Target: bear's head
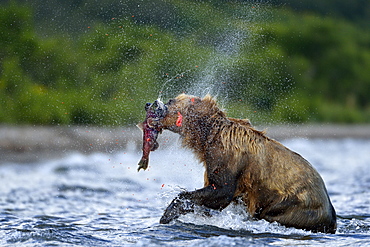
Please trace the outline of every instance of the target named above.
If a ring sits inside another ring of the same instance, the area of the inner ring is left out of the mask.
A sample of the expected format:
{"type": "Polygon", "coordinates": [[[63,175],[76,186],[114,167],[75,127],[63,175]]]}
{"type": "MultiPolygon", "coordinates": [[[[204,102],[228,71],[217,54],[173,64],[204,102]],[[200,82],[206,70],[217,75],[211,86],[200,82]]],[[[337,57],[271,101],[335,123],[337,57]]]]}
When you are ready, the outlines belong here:
{"type": "Polygon", "coordinates": [[[172,131],[176,133],[180,133],[184,122],[188,122],[197,119],[211,116],[216,113],[220,111],[215,100],[209,95],[207,95],[203,98],[191,95],[184,94],[180,94],[175,98],[170,100],[165,104],[159,100],[156,100],[153,104],[147,103],[147,112],[149,108],[154,114],[148,121],[150,125],[159,129],[167,129],[172,131]]]}

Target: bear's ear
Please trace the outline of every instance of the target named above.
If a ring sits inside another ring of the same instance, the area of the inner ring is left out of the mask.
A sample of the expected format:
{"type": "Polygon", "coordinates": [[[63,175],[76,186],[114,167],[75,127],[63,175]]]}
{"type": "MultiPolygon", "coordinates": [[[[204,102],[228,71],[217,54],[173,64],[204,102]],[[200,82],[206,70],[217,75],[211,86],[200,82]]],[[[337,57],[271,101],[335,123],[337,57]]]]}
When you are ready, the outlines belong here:
{"type": "Polygon", "coordinates": [[[209,94],[207,94],[202,100],[202,101],[211,105],[216,105],[216,101],[215,98],[214,98],[209,94]]]}

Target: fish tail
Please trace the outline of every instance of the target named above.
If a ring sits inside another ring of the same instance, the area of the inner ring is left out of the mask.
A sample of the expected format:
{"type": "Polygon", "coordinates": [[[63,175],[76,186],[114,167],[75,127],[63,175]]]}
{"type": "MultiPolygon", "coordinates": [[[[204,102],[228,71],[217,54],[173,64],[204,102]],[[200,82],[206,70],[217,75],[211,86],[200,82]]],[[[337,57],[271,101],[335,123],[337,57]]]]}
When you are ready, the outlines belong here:
{"type": "Polygon", "coordinates": [[[146,170],[148,166],[148,159],[142,158],[139,162],[138,164],[139,168],[138,166],[138,171],[142,170],[140,169],[146,170]]]}

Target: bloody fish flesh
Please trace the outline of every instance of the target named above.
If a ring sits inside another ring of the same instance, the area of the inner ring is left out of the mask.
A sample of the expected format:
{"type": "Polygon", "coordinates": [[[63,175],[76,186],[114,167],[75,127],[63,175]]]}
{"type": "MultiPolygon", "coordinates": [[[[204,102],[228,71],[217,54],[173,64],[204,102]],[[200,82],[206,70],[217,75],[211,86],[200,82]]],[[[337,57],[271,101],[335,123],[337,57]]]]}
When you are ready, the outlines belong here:
{"type": "Polygon", "coordinates": [[[149,159],[149,155],[151,151],[155,151],[159,146],[158,141],[157,143],[157,138],[160,131],[155,128],[150,127],[147,121],[149,119],[144,119],[146,120],[142,123],[137,126],[142,129],[143,133],[143,145],[142,149],[143,153],[142,157],[138,164],[138,170],[139,172],[141,168],[142,169],[146,170],[148,166],[149,159]]]}
{"type": "Polygon", "coordinates": [[[143,153],[142,157],[138,164],[138,172],[141,169],[147,170],[149,159],[149,155],[151,151],[155,151],[159,146],[157,140],[158,134],[160,134],[163,128],[156,126],[155,121],[162,118],[166,115],[167,111],[167,107],[163,102],[158,99],[153,104],[149,103],[145,104],[146,116],[145,121],[137,125],[143,132],[143,145],[142,149],[143,153]]]}
{"type": "Polygon", "coordinates": [[[157,139],[158,135],[163,130],[150,124],[153,120],[159,118],[158,113],[162,114],[162,108],[158,106],[164,104],[160,101],[156,101],[152,104],[148,102],[145,106],[146,116],[144,122],[137,125],[143,132],[143,155],[140,160],[138,166],[139,166],[137,170],[144,169],[145,171],[148,167],[150,151],[156,150],[159,146],[157,139]]]}

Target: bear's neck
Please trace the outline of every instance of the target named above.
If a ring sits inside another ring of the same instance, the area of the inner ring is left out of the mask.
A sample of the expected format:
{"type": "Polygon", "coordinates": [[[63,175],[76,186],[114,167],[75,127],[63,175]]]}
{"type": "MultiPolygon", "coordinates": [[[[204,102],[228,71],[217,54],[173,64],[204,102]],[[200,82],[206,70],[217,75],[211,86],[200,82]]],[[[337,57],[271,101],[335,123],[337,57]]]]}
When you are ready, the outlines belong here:
{"type": "Polygon", "coordinates": [[[189,116],[184,116],[183,125],[180,134],[182,138],[182,142],[184,146],[194,151],[200,160],[200,161],[204,161],[204,154],[206,154],[206,150],[208,146],[209,135],[215,131],[213,130],[215,121],[222,121],[227,120],[223,112],[219,110],[210,114],[206,114],[202,115],[198,114],[193,114],[189,116]]]}

